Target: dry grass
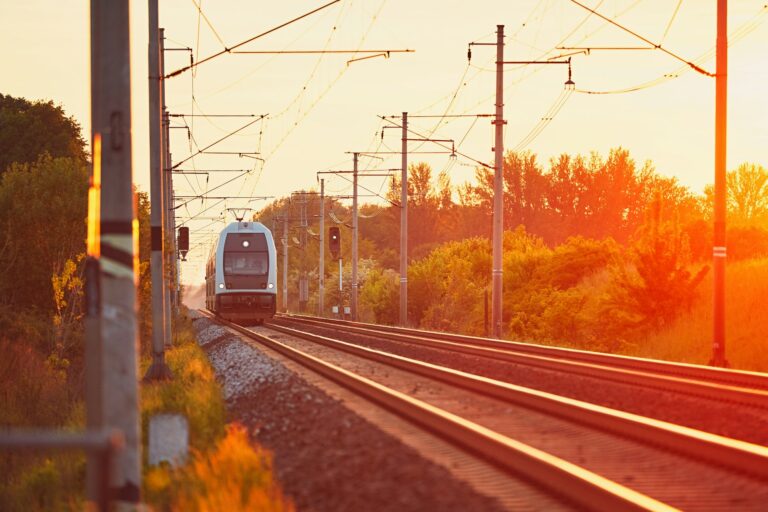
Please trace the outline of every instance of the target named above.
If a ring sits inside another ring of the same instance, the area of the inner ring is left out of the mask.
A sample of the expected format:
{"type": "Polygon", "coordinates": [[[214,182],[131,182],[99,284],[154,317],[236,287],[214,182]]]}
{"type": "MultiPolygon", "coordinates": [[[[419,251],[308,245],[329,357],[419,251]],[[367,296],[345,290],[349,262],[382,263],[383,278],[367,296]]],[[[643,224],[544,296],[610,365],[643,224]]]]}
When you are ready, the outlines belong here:
{"type": "MultiPolygon", "coordinates": [[[[768,259],[753,259],[728,264],[726,272],[726,356],[731,366],[738,369],[768,372],[768,352],[766,348],[766,333],[768,329],[768,316],[765,312],[765,305],[768,298],[768,259]]],[[[712,299],[713,289],[711,271],[700,287],[699,294],[690,311],[683,313],[665,329],[649,336],[625,352],[632,355],[707,365],[712,353],[712,299]]]]}
{"type": "Polygon", "coordinates": [[[152,468],[146,475],[145,482],[148,497],[155,497],[155,503],[165,510],[198,512],[211,511],[292,511],[293,507],[273,478],[271,454],[262,449],[253,447],[244,428],[235,424],[227,426],[226,434],[211,450],[193,452],[192,460],[185,466],[176,470],[165,467],[152,468]]]}

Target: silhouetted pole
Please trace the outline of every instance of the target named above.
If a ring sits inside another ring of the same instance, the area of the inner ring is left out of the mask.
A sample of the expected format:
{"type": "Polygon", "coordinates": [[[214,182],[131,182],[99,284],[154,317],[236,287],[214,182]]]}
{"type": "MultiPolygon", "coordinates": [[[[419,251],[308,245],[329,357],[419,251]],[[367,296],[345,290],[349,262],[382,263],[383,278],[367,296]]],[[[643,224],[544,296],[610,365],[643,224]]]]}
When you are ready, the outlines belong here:
{"type": "Polygon", "coordinates": [[[502,299],[503,267],[503,133],[503,88],[504,34],[504,25],[497,25],[496,90],[496,113],[494,122],[495,128],[495,163],[494,186],[492,269],[492,335],[496,338],[502,338],[502,299]]]}
{"type": "Polygon", "coordinates": [[[718,0],[717,28],[716,68],[715,144],[714,244],[713,253],[714,286],[713,309],[713,353],[710,365],[727,367],[728,363],[725,354],[726,335],[725,330],[725,305],[726,239],[726,164],[727,104],[727,0],[718,0]]]}
{"type": "Polygon", "coordinates": [[[166,321],[164,300],[166,293],[164,265],[163,234],[164,213],[163,192],[164,171],[161,139],[162,121],[162,114],[160,102],[162,73],[159,60],[160,49],[158,43],[159,38],[158,15],[158,0],[149,0],[148,13],[149,25],[148,29],[149,111],[149,147],[151,208],[150,213],[151,235],[151,263],[152,307],[152,353],[153,361],[145,375],[146,380],[171,378],[171,373],[165,362],[165,325],[166,321]]]}
{"type": "Polygon", "coordinates": [[[351,313],[352,321],[357,321],[358,295],[358,159],[359,153],[355,152],[353,155],[353,204],[352,221],[353,225],[352,229],[353,233],[352,244],[352,268],[351,313]]]}
{"type": "Polygon", "coordinates": [[[320,179],[320,209],[319,232],[319,264],[318,303],[318,316],[324,316],[324,297],[325,275],[324,259],[325,243],[324,201],[324,179],[320,179]]]}
{"type": "Polygon", "coordinates": [[[286,211],[283,218],[283,274],[283,311],[287,313],[288,311],[288,263],[289,259],[288,250],[288,212],[286,211]]]}
{"type": "Polygon", "coordinates": [[[300,244],[301,248],[300,259],[299,284],[299,312],[304,315],[308,300],[308,283],[306,275],[307,237],[307,230],[308,226],[307,219],[307,195],[304,191],[300,191],[300,223],[301,227],[300,236],[300,244]]]}
{"type": "Polygon", "coordinates": [[[120,509],[135,509],[140,501],[141,479],[141,448],[138,410],[136,268],[138,255],[134,253],[134,242],[137,235],[132,184],[129,6],[126,0],[91,0],[91,55],[92,129],[94,172],[101,168],[100,247],[101,337],[103,362],[101,376],[103,385],[102,408],[104,427],[122,430],[125,438],[125,449],[117,454],[112,473],[111,494],[120,509]]]}
{"type": "Polygon", "coordinates": [[[408,267],[407,250],[408,228],[408,213],[407,209],[408,195],[407,185],[408,177],[407,166],[408,166],[407,143],[408,136],[407,131],[408,121],[407,116],[407,112],[403,112],[402,117],[402,128],[401,190],[400,255],[400,326],[407,326],[408,322],[407,313],[407,293],[408,289],[407,282],[407,271],[408,267]]]}
{"type": "MultiPolygon", "coordinates": [[[[165,278],[164,283],[165,335],[166,346],[171,346],[173,341],[172,335],[173,317],[172,311],[173,301],[172,285],[173,281],[171,273],[175,259],[176,253],[174,249],[175,243],[175,213],[172,186],[168,186],[172,181],[172,163],[170,155],[170,123],[168,113],[166,109],[166,101],[165,80],[161,80],[162,125],[163,129],[161,145],[162,149],[164,170],[162,179],[164,211],[164,236],[163,240],[164,252],[165,278]]],[[[165,76],[164,69],[164,57],[165,53],[164,44],[164,28],[159,28],[159,52],[161,76],[165,76]]]]}

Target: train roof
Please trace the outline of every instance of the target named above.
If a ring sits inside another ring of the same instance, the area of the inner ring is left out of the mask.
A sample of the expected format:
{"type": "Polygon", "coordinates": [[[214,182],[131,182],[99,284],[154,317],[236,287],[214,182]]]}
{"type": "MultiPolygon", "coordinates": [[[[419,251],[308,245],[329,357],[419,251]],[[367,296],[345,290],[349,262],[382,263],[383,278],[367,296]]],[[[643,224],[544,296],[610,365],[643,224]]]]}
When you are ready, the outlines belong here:
{"type": "Polygon", "coordinates": [[[221,231],[220,235],[223,235],[227,233],[272,233],[266,226],[259,222],[249,221],[239,221],[237,222],[233,222],[228,225],[221,231]]]}

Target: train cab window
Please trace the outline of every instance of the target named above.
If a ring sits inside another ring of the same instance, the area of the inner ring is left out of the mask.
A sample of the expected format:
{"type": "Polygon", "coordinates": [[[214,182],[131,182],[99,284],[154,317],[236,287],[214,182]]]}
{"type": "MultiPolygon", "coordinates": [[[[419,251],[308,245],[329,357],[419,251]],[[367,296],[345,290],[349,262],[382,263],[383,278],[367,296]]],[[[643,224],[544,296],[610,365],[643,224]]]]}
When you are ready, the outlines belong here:
{"type": "Polygon", "coordinates": [[[224,273],[229,274],[254,275],[266,275],[268,268],[268,253],[264,252],[225,252],[224,257],[224,273]]]}

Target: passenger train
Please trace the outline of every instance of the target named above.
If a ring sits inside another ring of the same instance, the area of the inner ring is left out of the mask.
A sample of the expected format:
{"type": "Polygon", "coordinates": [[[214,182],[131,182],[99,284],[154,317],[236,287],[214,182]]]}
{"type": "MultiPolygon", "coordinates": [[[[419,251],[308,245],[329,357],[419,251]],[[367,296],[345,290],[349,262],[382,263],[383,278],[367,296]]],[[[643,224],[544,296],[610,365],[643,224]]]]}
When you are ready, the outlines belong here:
{"type": "Polygon", "coordinates": [[[213,313],[227,320],[246,324],[253,323],[262,324],[264,319],[273,317],[276,311],[277,291],[276,249],[271,231],[259,222],[238,221],[231,223],[222,231],[212,247],[206,266],[206,308],[213,313]]]}

